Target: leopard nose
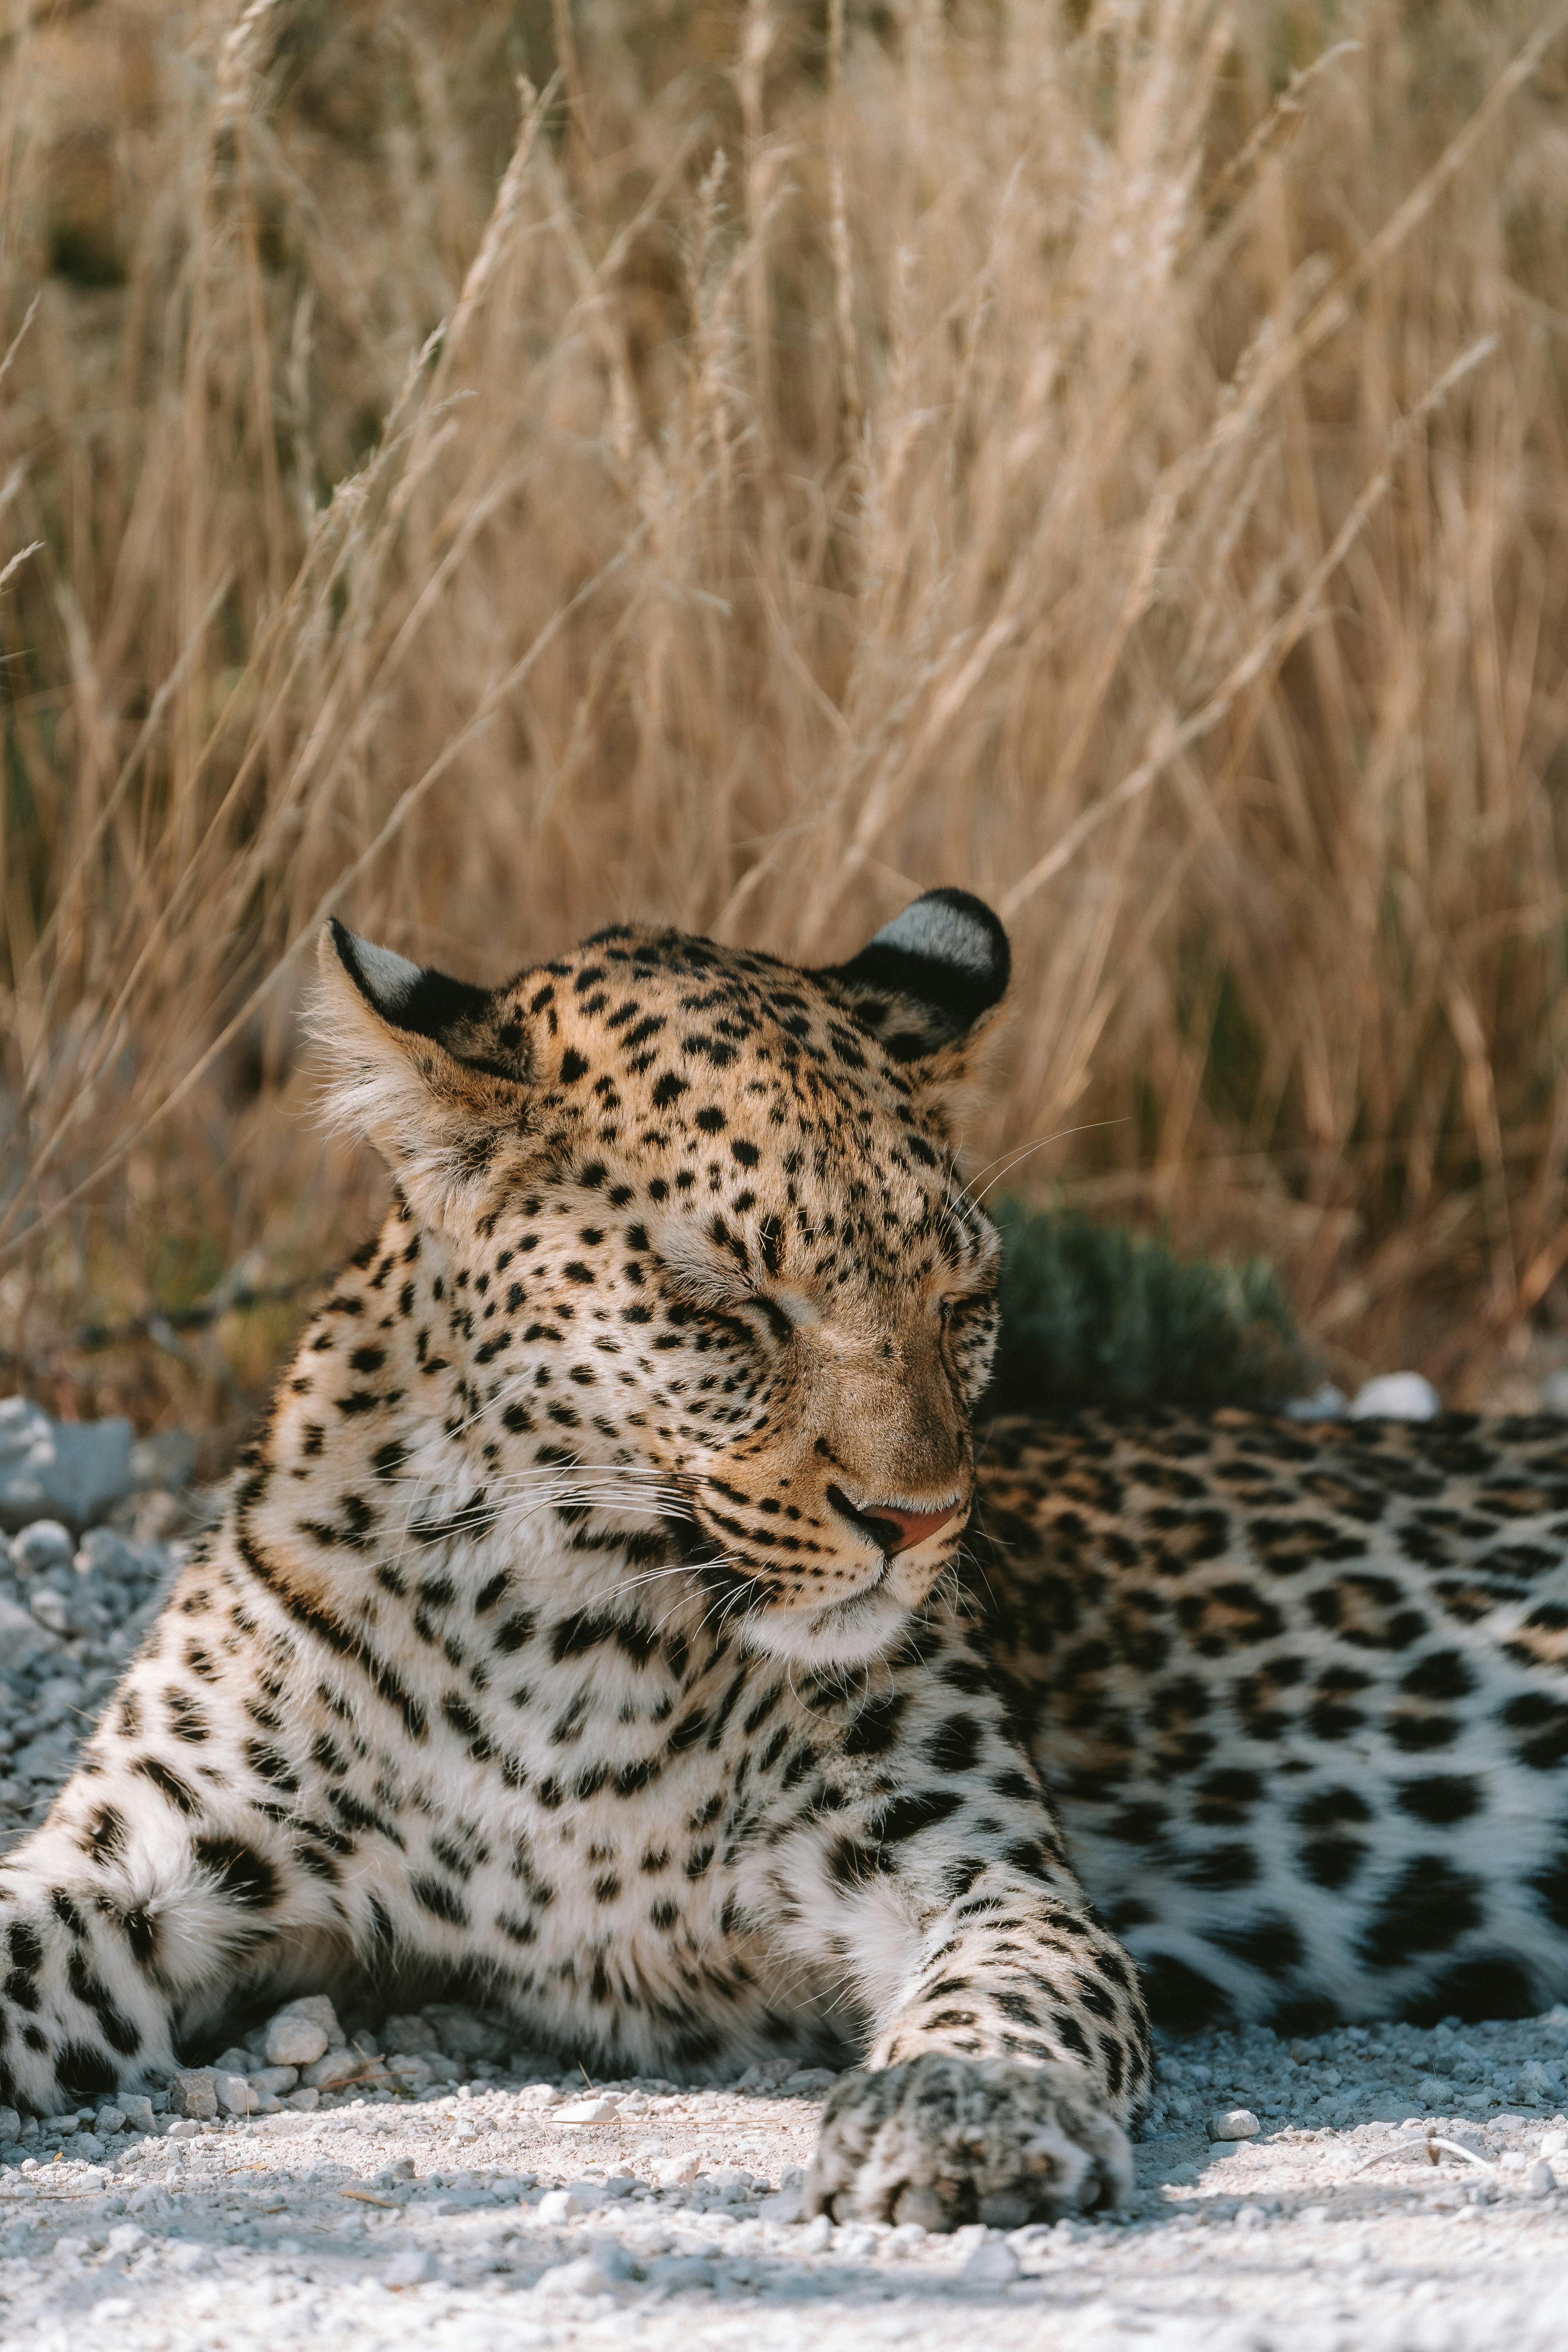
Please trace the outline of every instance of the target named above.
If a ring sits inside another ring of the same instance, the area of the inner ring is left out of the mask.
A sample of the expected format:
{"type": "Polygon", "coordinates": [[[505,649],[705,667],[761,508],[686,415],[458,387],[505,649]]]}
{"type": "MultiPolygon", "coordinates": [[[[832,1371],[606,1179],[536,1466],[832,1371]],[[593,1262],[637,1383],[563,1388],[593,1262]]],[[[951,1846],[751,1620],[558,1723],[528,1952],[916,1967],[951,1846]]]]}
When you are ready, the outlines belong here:
{"type": "Polygon", "coordinates": [[[955,1516],[960,1507],[956,1499],[922,1511],[880,1502],[872,1502],[860,1507],[866,1517],[887,1525],[894,1533],[894,1539],[886,1542],[885,1549],[890,1557],[912,1547],[947,1525],[955,1516]]]}

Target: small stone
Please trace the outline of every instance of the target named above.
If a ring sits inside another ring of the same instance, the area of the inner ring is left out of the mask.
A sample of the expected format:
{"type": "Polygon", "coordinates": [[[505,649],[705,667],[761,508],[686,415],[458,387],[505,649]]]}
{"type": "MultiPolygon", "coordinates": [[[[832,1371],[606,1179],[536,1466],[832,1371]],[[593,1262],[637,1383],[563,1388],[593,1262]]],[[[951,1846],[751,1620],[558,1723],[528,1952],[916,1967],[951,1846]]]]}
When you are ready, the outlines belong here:
{"type": "Polygon", "coordinates": [[[92,2164],[100,2159],[104,2152],[102,2140],[90,2131],[79,2130],[72,2145],[72,2159],[87,2164],[92,2164]]]}
{"type": "Polygon", "coordinates": [[[48,1585],[36,1585],[28,1596],[29,1610],[36,1622],[50,1633],[61,1639],[70,1638],[75,1629],[73,1613],[66,1597],[48,1585]]]}
{"type": "Polygon", "coordinates": [[[1415,2095],[1430,2108],[1444,2109],[1453,2101],[1455,2085],[1448,2079],[1428,2074],[1419,2079],[1415,2085],[1415,2095]]]}
{"type": "Polygon", "coordinates": [[[826,2214],[818,2214],[805,2223],[797,2242],[800,2251],[809,2254],[825,2252],[830,2247],[833,2238],[833,2224],[826,2214]]]}
{"type": "Polygon", "coordinates": [[[151,2100],[143,2095],[120,2094],[117,2102],[125,2117],[125,2128],[137,2132],[151,2133],[154,2128],[154,2116],[151,2100]]]}
{"type": "Polygon", "coordinates": [[[720,2166],[707,2175],[709,2188],[727,2200],[738,2199],[749,2193],[752,2186],[753,2177],[749,2170],[738,2166],[720,2166]]]}
{"type": "Polygon", "coordinates": [[[391,2055],[417,2053],[429,2046],[430,2035],[424,2019],[420,2015],[401,2013],[387,2017],[381,2029],[380,2037],[383,2052],[391,2055]]]}
{"type": "Polygon", "coordinates": [[[1257,2137],[1260,2130],[1259,2119],[1252,2111],[1243,2106],[1215,2113],[1208,2118],[1206,2127],[1209,2140],[1218,2143],[1235,2142],[1257,2137]]]}
{"type": "MultiPolygon", "coordinates": [[[[199,2136],[202,2126],[197,2119],[190,2117],[176,2117],[168,2124],[164,2137],[172,2140],[182,2140],[193,2138],[199,2136]]],[[[216,2116],[216,2095],[214,2105],[216,2116]]]]}
{"type": "Polygon", "coordinates": [[[305,2086],[317,2089],[332,2088],[364,2075],[378,2077],[382,2071],[378,2064],[354,2048],[332,2049],[304,2068],[300,2079],[305,2086]]]}
{"type": "Polygon", "coordinates": [[[1560,2068],[1538,2060],[1530,2060],[1520,2069],[1516,2084],[1516,2093],[1521,2099],[1546,2104],[1561,2095],[1563,2086],[1560,2068]]]}
{"type": "Polygon", "coordinates": [[[199,1451],[196,1438],[184,1429],[173,1429],[132,1443],[130,1451],[130,1470],[133,1488],[139,1491],[178,1490],[189,1485],[195,1474],[199,1451]]]}
{"type": "Polygon", "coordinates": [[[308,2084],[283,2095],[282,2105],[287,2108],[297,2113],[308,2113],[316,2110],[320,2104],[321,2094],[316,2086],[308,2084]]]}
{"type": "Polygon", "coordinates": [[[70,1568],[76,1549],[68,1528],[57,1520],[42,1517],[16,1537],[10,1548],[15,1570],[26,1576],[41,1576],[58,1569],[70,1568]]]}
{"type": "Polygon", "coordinates": [[[700,2168],[700,2159],[696,2153],[688,2153],[665,2159],[652,2166],[651,2177],[658,2187],[674,2187],[695,2181],[700,2168]]]}
{"type": "Polygon", "coordinates": [[[710,2263],[700,2256],[670,2254],[654,2259],[647,2264],[647,2274],[650,2284],[672,2293],[710,2290],[717,2284],[717,2275],[710,2263]]]}
{"type": "Polygon", "coordinates": [[[385,2061],[385,2070],[393,2079],[412,2090],[419,2090],[429,2086],[435,2079],[433,2070],[426,2059],[416,2054],[395,2054],[385,2061]]]}
{"type": "Polygon", "coordinates": [[[505,2055],[512,2033],[506,2024],[461,2004],[430,2003],[424,2011],[427,2031],[421,2048],[432,2042],[447,2056],[460,2061],[499,2063],[505,2055]]]}
{"type": "Polygon", "coordinates": [[[1542,2197],[1552,2193],[1557,2184],[1551,2163],[1539,2158],[1528,2166],[1524,2177],[1523,2187],[1526,2194],[1533,2198],[1542,2197]]]}
{"type": "Polygon", "coordinates": [[[0,1653],[9,1667],[16,1669],[54,1654],[58,1650],[59,1637],[47,1630],[33,1614],[30,1608],[24,1607],[7,1594],[0,1593],[0,1653]]]}
{"type": "Polygon", "coordinates": [[[585,2125],[608,2123],[616,2117],[620,2104],[618,2095],[607,2094],[599,2096],[562,2105],[552,2110],[550,2117],[552,2123],[565,2125],[585,2125]]]}
{"type": "Polygon", "coordinates": [[[403,2289],[422,2284],[435,2278],[437,2266],[431,2255],[424,2251],[410,2250],[393,2257],[378,2270],[377,2275],[387,2287],[403,2289]]]}
{"type": "Polygon", "coordinates": [[[795,2071],[787,2076],[781,2086],[784,2093],[790,2095],[823,2095],[837,2079],[833,2070],[823,2068],[808,2068],[795,2071]]]}
{"type": "Polygon", "coordinates": [[[323,2056],[330,2047],[342,2044],[344,2039],[330,2000],[325,1996],[307,1996],[283,2006],[268,2021],[263,2041],[263,2052],[268,2065],[304,2067],[323,2056]]]}
{"type": "Polygon", "coordinates": [[[1018,2255],[1005,2239],[998,2237],[989,2239],[976,2248],[965,2263],[960,2274],[963,2284],[972,2286],[1001,2288],[1009,2284],[1019,2276],[1022,2267],[1018,2255]]]}
{"type": "Polygon", "coordinates": [[[149,2242],[149,2233],[133,2222],[124,2222],[112,2227],[106,2235],[106,2250],[111,2256],[129,2256],[149,2242]]]}
{"type": "Polygon", "coordinates": [[[253,2092],[265,2095],[279,2095],[293,2090],[300,2080],[298,2069],[291,2065],[275,2065],[251,2071],[247,2079],[253,2092]]]}
{"type": "Polygon", "coordinates": [[[22,2126],[19,2112],[10,2106],[0,2106],[0,2146],[18,2141],[21,2136],[22,2126]]]}
{"type": "Polygon", "coordinates": [[[1341,1418],[1347,1412],[1347,1401],[1344,1392],[1331,1381],[1325,1381],[1310,1395],[1290,1399],[1283,1406],[1284,1416],[1300,1421],[1341,1418]]]}
{"type": "Polygon", "coordinates": [[[216,2115],[217,2102],[215,2072],[212,2068],[182,2070],[175,2074],[170,2092],[171,2111],[177,2116],[200,2121],[212,2119],[216,2115]]]}
{"type": "MultiPolygon", "coordinates": [[[[802,2199],[799,2189],[789,2189],[763,2198],[758,2206],[758,2217],[764,2221],[785,2224],[797,2222],[801,2216],[802,2199]]],[[[928,2234],[921,2224],[910,2224],[910,2230],[922,2239],[928,2234]]],[[[893,2239],[899,2238],[899,2232],[894,2231],[893,2239]]],[[[906,2242],[914,2242],[912,2235],[906,2242]]]]}
{"type": "Polygon", "coordinates": [[[533,2210],[538,2221],[544,2226],[560,2226],[597,2209],[605,2200],[604,2189],[597,2184],[576,2182],[566,2187],[547,2191],[533,2210]]]}
{"type": "Polygon", "coordinates": [[[247,2077],[229,2072],[216,2072],[213,2077],[216,2105],[228,2115],[246,2116],[259,2105],[259,2099],[247,2077]]]}
{"type": "Polygon", "coordinates": [[[1377,1376],[1362,1385],[1349,1406],[1350,1418],[1387,1418],[1409,1421],[1426,1421],[1438,1416],[1443,1409],[1439,1393],[1423,1376],[1411,1370],[1377,1376]]]}
{"type": "Polygon", "coordinates": [[[79,1530],[102,1518],[131,1489],[132,1423],[118,1417],[89,1423],[59,1423],[29,1400],[15,1396],[0,1401],[0,1528],[15,1532],[52,1517],[79,1530]]]}

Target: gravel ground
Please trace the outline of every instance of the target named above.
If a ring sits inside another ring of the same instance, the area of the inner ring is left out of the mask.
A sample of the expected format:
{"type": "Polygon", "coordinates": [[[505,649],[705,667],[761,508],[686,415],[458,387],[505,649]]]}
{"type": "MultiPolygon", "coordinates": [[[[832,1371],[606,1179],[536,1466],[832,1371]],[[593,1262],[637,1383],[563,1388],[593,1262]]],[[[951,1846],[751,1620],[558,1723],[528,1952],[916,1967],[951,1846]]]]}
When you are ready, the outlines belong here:
{"type": "MultiPolygon", "coordinates": [[[[384,2346],[730,2347],[946,2344],[981,2308],[987,2347],[1059,2340],[1090,2352],[1129,2336],[1182,2352],[1367,2347],[1442,2352],[1562,2344],[1568,2294],[1568,2010],[1520,2023],[1351,2029],[1286,2044],[1262,2030],[1164,2045],[1158,2105],[1139,2147],[1136,2207],[1119,2220],[932,2238],[919,2230],[798,2221],[795,2193],[829,2077],[764,2067],[718,2091],[651,2081],[594,2085],[537,2053],[510,2050],[503,2027],[449,2005],[397,2019],[334,2020],[312,2039],[288,2012],[153,2099],[27,2126],[0,2109],[0,2342],[79,2352],[83,2326],[135,2351],[342,2338],[359,2348],[384,2346]]],[[[0,1549],[0,1846],[39,1817],[174,1572],[192,1507],[156,1493],[135,1497],[79,1547],[32,1527],[0,1549]]]]}

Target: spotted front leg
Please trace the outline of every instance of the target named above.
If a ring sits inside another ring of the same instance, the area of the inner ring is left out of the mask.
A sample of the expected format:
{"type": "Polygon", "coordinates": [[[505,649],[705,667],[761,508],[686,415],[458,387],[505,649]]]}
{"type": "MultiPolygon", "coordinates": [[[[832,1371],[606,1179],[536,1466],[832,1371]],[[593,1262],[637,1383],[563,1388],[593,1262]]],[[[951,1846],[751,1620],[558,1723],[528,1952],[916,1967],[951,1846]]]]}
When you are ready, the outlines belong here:
{"type": "Polygon", "coordinates": [[[1093,1915],[1067,1860],[1051,1805],[995,1695],[981,1686],[962,1622],[952,1622],[949,1650],[925,1649],[883,1694],[870,1693],[845,1731],[842,1760],[828,1766],[809,1828],[817,1834],[808,1884],[797,1881],[794,1934],[849,1975],[868,2028],[863,2065],[841,2080],[829,2102],[805,2196],[811,2210],[950,2228],[976,2218],[1010,2223],[1119,2201],[1131,2179],[1125,2126],[1143,2105],[1151,2074],[1147,2022],[1132,1962],[1093,1915]],[[900,1733],[864,1769],[854,1760],[895,1720],[900,1733]]]}

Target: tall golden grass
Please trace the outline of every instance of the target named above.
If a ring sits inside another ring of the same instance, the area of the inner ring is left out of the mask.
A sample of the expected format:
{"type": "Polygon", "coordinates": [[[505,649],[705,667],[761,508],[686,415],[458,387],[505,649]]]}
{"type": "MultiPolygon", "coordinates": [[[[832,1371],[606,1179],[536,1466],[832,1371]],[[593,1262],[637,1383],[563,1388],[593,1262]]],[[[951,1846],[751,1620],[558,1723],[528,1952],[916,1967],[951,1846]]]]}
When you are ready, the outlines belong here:
{"type": "Polygon", "coordinates": [[[217,1281],[283,1282],[357,1236],[375,1179],[315,1139],[299,1021],[310,939],[329,909],[412,953],[493,979],[614,917],[658,917],[810,959],[840,954],[921,886],[962,882],[1004,909],[1017,949],[1016,1006],[994,1108],[971,1155],[1118,1215],[1164,1220],[1184,1244],[1268,1250],[1334,1370],[1416,1360],[1461,1397],[1555,1300],[1568,1253],[1568,37],[1537,0],[1045,0],[579,6],[370,0],[13,0],[0,96],[0,563],[5,719],[0,1307],[14,1373],[68,1409],[240,1410],[280,1338],[279,1317],[231,1317],[187,1344],[158,1318],[217,1281]],[[80,1352],[69,1336],[85,1317],[140,1316],[166,1349],[80,1352]]]}

